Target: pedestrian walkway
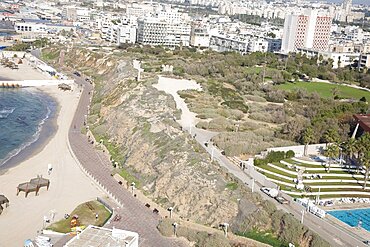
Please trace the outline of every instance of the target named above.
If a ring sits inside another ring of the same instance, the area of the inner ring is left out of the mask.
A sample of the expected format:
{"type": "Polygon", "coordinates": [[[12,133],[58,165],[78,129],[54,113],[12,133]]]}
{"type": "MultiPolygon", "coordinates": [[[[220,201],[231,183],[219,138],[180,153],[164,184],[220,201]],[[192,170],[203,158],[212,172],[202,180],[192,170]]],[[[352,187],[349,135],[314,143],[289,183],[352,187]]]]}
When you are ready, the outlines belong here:
{"type": "Polygon", "coordinates": [[[159,246],[163,247],[182,246],[183,244],[178,240],[163,237],[156,228],[160,219],[160,217],[147,208],[135,198],[121,185],[117,183],[111,175],[110,162],[107,156],[98,154],[93,145],[88,143],[86,136],[77,131],[74,131],[74,126],[79,130],[83,127],[84,115],[86,115],[89,103],[89,96],[88,92],[92,90],[91,85],[81,80],[77,83],[83,83],[85,87],[81,95],[80,101],[71,127],[69,133],[69,140],[71,148],[76,157],[84,169],[92,176],[111,194],[115,197],[121,206],[115,210],[115,213],[120,215],[120,219],[116,221],[111,221],[109,226],[116,227],[122,229],[138,232],[141,240],[140,247],[151,246],[159,246]]]}

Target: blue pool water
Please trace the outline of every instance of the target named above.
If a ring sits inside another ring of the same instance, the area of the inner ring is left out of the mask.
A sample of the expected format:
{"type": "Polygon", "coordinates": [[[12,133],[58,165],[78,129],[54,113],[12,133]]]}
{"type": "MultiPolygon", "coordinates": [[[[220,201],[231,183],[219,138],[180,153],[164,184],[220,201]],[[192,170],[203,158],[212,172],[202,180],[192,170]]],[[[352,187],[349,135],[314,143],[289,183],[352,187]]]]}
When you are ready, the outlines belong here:
{"type": "Polygon", "coordinates": [[[364,208],[362,209],[343,210],[339,210],[327,211],[328,215],[329,214],[352,227],[356,227],[358,226],[360,221],[362,221],[361,226],[368,231],[370,231],[370,208],[364,208]]]}

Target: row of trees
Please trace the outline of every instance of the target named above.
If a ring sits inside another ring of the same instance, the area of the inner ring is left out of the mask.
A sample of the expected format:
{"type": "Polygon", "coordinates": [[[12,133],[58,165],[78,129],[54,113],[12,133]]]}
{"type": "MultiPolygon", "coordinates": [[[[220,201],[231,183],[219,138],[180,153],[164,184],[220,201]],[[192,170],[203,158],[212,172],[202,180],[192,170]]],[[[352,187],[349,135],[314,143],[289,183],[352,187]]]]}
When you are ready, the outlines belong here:
{"type": "MultiPolygon", "coordinates": [[[[359,139],[351,138],[344,142],[340,143],[340,136],[336,129],[330,128],[325,132],[324,136],[327,146],[325,150],[325,154],[329,159],[327,170],[327,172],[331,172],[330,171],[332,160],[338,157],[342,154],[344,154],[346,158],[347,162],[352,163],[354,162],[357,166],[357,173],[361,168],[365,169],[364,189],[366,189],[367,182],[369,177],[370,169],[370,133],[367,132],[360,137],[359,139]]],[[[312,127],[308,127],[305,131],[302,137],[303,142],[305,146],[304,151],[304,155],[307,155],[307,148],[309,144],[313,142],[314,138],[314,133],[312,127]]]]}

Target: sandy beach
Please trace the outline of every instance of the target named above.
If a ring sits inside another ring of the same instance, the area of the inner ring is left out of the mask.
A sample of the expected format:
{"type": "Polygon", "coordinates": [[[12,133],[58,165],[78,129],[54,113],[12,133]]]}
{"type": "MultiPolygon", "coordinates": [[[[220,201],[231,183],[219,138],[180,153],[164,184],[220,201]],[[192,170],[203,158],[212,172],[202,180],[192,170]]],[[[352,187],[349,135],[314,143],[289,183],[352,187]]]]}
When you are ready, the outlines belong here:
{"type": "Polygon", "coordinates": [[[80,169],[77,162],[73,158],[68,148],[68,131],[78,103],[78,91],[70,92],[64,92],[57,89],[57,85],[39,88],[55,98],[59,105],[59,112],[56,118],[57,128],[55,135],[53,135],[38,153],[33,155],[16,166],[9,169],[0,176],[0,194],[4,194],[10,200],[10,206],[4,210],[0,217],[0,247],[23,246],[23,240],[36,237],[38,231],[42,229],[44,216],[50,217],[51,211],[55,211],[55,216],[54,221],[61,219],[65,213],[69,213],[79,204],[86,201],[96,199],[97,196],[105,196],[96,186],[80,169]],[[36,177],[40,175],[51,180],[49,191],[42,187],[37,197],[34,192],[29,193],[27,199],[22,191],[17,197],[16,194],[16,188],[19,183],[27,182],[32,178],[36,177]],[[49,163],[53,165],[53,172],[48,176],[47,168],[49,163]]]}

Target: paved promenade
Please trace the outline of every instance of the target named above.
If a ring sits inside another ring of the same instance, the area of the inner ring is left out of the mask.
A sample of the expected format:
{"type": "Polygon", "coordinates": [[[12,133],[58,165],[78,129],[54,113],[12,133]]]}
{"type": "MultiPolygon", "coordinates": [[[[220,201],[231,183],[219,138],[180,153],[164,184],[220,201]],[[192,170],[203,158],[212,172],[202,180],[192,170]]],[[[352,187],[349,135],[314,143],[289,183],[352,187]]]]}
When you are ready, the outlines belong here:
{"type": "Polygon", "coordinates": [[[123,229],[138,232],[140,240],[140,247],[151,246],[159,246],[163,247],[178,246],[185,246],[180,240],[163,237],[156,228],[160,219],[158,215],[153,213],[152,210],[147,208],[135,198],[123,186],[118,184],[111,175],[110,162],[106,156],[98,154],[93,145],[88,144],[87,137],[80,133],[90,101],[90,95],[87,93],[92,90],[92,86],[84,81],[80,78],[75,78],[78,83],[84,85],[78,107],[71,127],[69,133],[69,141],[72,149],[75,155],[85,170],[98,180],[103,187],[107,188],[108,191],[116,197],[118,202],[123,206],[114,212],[122,217],[119,221],[111,221],[110,226],[114,226],[123,229]]]}

